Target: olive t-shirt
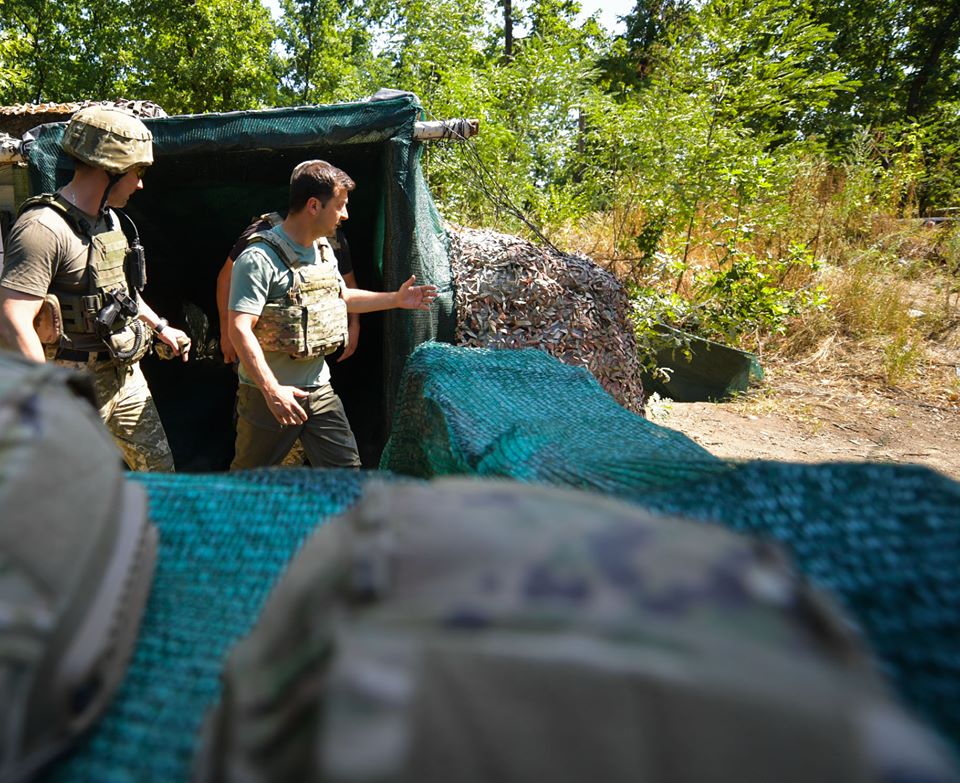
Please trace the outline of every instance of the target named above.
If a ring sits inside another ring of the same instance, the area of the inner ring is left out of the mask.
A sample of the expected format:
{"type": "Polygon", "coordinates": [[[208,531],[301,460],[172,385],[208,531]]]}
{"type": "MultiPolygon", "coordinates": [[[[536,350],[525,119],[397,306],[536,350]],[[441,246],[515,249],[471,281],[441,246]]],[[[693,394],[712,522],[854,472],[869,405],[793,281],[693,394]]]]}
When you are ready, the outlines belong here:
{"type": "MultiPolygon", "coordinates": [[[[265,304],[282,300],[293,284],[293,273],[283,262],[271,246],[261,242],[248,247],[236,258],[232,272],[229,302],[229,311],[261,316],[265,304]]],[[[321,386],[330,383],[330,372],[324,357],[296,358],[282,352],[264,351],[266,362],[280,384],[303,388],[321,386]]],[[[296,264],[309,265],[319,263],[336,264],[336,259],[326,239],[319,239],[316,247],[304,247],[293,241],[280,225],[270,230],[285,238],[297,251],[296,264]]],[[[255,385],[241,362],[239,372],[240,382],[250,385],[255,385]]],[[[341,290],[346,287],[338,270],[337,275],[341,290]]]]}
{"type": "MultiPolygon", "coordinates": [[[[11,229],[5,243],[5,257],[0,282],[3,287],[23,293],[43,297],[52,286],[79,293],[85,292],[89,239],[78,235],[67,222],[64,216],[51,207],[37,207],[24,212],[11,229]]],[[[91,233],[95,235],[112,229],[104,219],[98,222],[90,215],[89,224],[95,224],[91,233]]]]}

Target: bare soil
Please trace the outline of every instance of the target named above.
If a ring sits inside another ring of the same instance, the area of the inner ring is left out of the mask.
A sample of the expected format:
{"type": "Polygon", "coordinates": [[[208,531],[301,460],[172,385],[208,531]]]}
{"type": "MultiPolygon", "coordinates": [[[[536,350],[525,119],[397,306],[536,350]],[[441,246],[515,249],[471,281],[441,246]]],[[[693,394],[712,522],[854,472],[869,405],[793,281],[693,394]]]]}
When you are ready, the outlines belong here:
{"type": "Polygon", "coordinates": [[[683,432],[717,456],[734,459],[761,459],[799,462],[868,461],[923,464],[960,481],[960,399],[955,386],[906,391],[863,380],[823,376],[810,369],[783,364],[765,367],[766,377],[763,385],[728,403],[677,403],[669,400],[652,402],[646,411],[651,420],[683,432]]]}

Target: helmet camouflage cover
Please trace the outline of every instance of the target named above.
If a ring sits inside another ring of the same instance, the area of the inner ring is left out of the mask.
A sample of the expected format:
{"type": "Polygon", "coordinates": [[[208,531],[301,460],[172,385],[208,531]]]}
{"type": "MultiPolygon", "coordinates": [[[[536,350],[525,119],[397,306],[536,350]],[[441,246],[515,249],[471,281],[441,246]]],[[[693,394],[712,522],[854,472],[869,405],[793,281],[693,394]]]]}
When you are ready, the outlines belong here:
{"type": "Polygon", "coordinates": [[[72,116],[63,135],[62,146],[67,153],[89,165],[103,169],[112,174],[121,174],[137,166],[151,165],[153,161],[152,135],[141,120],[129,112],[118,108],[98,105],[83,108],[72,116]]]}

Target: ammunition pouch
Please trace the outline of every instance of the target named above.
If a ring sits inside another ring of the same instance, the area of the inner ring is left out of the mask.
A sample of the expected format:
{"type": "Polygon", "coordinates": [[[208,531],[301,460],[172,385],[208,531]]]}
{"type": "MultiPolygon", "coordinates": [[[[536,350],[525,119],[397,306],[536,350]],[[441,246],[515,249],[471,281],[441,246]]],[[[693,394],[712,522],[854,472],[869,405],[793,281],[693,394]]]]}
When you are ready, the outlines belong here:
{"type": "Polygon", "coordinates": [[[58,298],[53,294],[47,294],[43,299],[39,312],[32,323],[41,343],[45,346],[59,346],[64,335],[62,312],[58,298]]]}
{"type": "Polygon", "coordinates": [[[283,352],[299,358],[309,358],[331,354],[346,343],[348,335],[348,324],[346,304],[337,292],[337,298],[330,298],[308,305],[295,305],[267,304],[254,328],[254,332],[263,350],[283,352]]]}

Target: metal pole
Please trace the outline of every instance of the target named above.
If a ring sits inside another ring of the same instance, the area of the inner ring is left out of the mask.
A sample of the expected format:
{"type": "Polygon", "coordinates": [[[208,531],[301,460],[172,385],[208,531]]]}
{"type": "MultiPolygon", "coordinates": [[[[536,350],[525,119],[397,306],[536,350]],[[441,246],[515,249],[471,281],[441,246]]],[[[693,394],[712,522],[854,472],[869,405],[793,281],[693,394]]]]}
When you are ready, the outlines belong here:
{"type": "Polygon", "coordinates": [[[417,122],[414,129],[414,139],[421,141],[454,140],[463,140],[479,134],[479,119],[454,119],[450,120],[417,122]]]}

